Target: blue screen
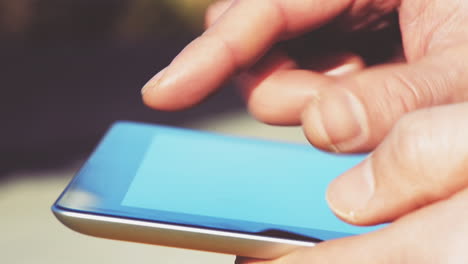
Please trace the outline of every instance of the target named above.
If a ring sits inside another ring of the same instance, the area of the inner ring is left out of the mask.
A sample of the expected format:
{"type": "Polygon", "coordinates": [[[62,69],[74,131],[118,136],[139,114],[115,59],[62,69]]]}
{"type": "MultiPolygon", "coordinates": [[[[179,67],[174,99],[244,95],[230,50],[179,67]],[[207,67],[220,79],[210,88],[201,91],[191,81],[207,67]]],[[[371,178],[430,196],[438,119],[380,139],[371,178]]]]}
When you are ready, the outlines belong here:
{"type": "Polygon", "coordinates": [[[332,179],[358,163],[364,157],[360,156],[345,157],[323,153],[309,146],[275,143],[210,135],[199,134],[182,137],[176,133],[159,133],[154,136],[128,189],[122,200],[122,205],[139,208],[246,221],[284,226],[319,229],[344,233],[361,233],[363,229],[343,223],[334,216],[328,207],[325,198],[326,188],[332,179]]]}

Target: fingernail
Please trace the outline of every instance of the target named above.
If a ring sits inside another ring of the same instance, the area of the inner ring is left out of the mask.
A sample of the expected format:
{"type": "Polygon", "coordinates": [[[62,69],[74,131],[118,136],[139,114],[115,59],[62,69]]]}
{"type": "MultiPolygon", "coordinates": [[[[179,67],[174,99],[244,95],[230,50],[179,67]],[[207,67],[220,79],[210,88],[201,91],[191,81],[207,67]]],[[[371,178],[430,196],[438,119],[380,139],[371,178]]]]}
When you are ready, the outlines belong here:
{"type": "Polygon", "coordinates": [[[319,93],[315,96],[313,96],[311,101],[306,110],[302,114],[301,119],[303,123],[308,123],[304,127],[306,134],[308,138],[313,138],[315,144],[328,146],[329,149],[335,152],[338,152],[331,143],[331,141],[325,128],[323,124],[322,115],[320,109],[320,105],[322,100],[319,93]]]}
{"type": "Polygon", "coordinates": [[[311,113],[309,112],[308,117],[315,120],[307,120],[311,126],[310,130],[315,130],[317,134],[325,144],[329,144],[328,148],[337,152],[344,152],[353,150],[363,144],[368,140],[368,129],[366,113],[362,104],[355,96],[346,90],[342,90],[328,94],[318,101],[311,103],[313,104],[309,111],[314,111],[311,113]]]}
{"type": "Polygon", "coordinates": [[[356,222],[361,211],[365,210],[375,191],[375,182],[372,167],[372,163],[369,158],[334,180],[330,185],[327,192],[327,200],[332,210],[340,217],[351,221],[356,222]]]}
{"type": "Polygon", "coordinates": [[[339,67],[337,67],[326,72],[323,74],[330,76],[337,76],[335,77],[344,76],[353,73],[361,69],[360,65],[352,64],[346,64],[339,67]]]}
{"type": "Polygon", "coordinates": [[[148,92],[148,91],[157,87],[164,74],[165,70],[166,72],[167,67],[163,69],[153,77],[145,84],[141,90],[141,94],[143,95],[148,92]]]}

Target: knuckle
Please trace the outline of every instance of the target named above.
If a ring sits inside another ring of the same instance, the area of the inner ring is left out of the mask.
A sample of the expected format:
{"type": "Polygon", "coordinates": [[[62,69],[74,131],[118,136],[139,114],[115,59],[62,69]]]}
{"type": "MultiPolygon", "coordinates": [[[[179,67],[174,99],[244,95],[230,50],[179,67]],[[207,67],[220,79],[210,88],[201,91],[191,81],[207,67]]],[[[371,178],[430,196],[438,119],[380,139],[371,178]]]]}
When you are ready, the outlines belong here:
{"type": "Polygon", "coordinates": [[[444,182],[444,176],[439,173],[435,173],[439,165],[440,155],[433,146],[434,140],[437,133],[437,125],[435,122],[432,111],[420,110],[403,116],[397,123],[391,133],[390,141],[391,147],[391,158],[399,170],[405,178],[404,181],[407,186],[404,189],[408,191],[407,196],[411,198],[416,205],[422,205],[440,198],[447,192],[446,185],[444,182]]]}
{"type": "Polygon", "coordinates": [[[394,135],[394,142],[397,148],[401,150],[405,150],[404,153],[409,154],[415,154],[421,152],[421,144],[418,144],[422,141],[425,140],[424,135],[427,131],[427,118],[424,112],[414,112],[405,115],[400,118],[397,122],[393,131],[394,135]]]}
{"type": "MultiPolygon", "coordinates": [[[[423,140],[420,133],[421,131],[421,123],[414,119],[413,115],[405,115],[398,121],[392,130],[389,139],[391,160],[395,161],[395,166],[399,169],[406,170],[407,174],[415,176],[421,174],[418,172],[420,165],[420,156],[422,151],[420,142],[423,140]],[[407,168],[409,164],[412,167],[407,168]]],[[[413,179],[405,179],[413,182],[417,180],[417,178],[413,179]]]]}
{"type": "Polygon", "coordinates": [[[396,110],[401,113],[405,113],[410,112],[416,109],[420,103],[422,96],[419,88],[414,82],[411,78],[404,74],[396,71],[391,74],[386,78],[383,81],[384,92],[389,98],[393,98],[395,100],[390,100],[390,103],[394,104],[394,106],[398,107],[396,110]],[[395,106],[395,101],[398,103],[395,106]]]}

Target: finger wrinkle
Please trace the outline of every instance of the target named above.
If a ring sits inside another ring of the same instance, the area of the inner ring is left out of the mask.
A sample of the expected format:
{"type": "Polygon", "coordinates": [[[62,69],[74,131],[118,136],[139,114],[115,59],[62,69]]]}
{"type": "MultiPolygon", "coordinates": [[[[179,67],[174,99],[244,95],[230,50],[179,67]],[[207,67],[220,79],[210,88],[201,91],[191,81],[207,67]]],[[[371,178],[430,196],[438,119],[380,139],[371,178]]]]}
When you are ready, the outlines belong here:
{"type": "MultiPolygon", "coordinates": [[[[412,111],[423,102],[422,97],[419,90],[422,88],[419,88],[403,74],[400,72],[396,72],[393,74],[393,78],[404,87],[407,93],[405,96],[400,96],[399,99],[403,108],[404,113],[408,113],[408,112],[412,111]]],[[[387,89],[392,89],[393,87],[386,86],[389,88],[387,89]]]]}
{"type": "Polygon", "coordinates": [[[276,0],[272,1],[268,1],[273,4],[274,8],[276,9],[278,14],[281,19],[280,23],[281,25],[281,32],[285,32],[282,34],[289,34],[291,30],[290,29],[289,24],[289,20],[285,7],[283,6],[283,2],[280,0],[276,0]]]}
{"type": "Polygon", "coordinates": [[[276,1],[264,0],[256,2],[254,6],[251,1],[236,1],[223,15],[215,24],[208,29],[202,36],[211,36],[224,45],[232,58],[236,68],[245,69],[264,55],[265,52],[269,49],[285,30],[286,21],[282,6],[277,4],[276,1]],[[266,27],[261,31],[257,30],[259,25],[266,27]],[[244,20],[239,20],[240,16],[244,20]]]}
{"type": "Polygon", "coordinates": [[[225,51],[221,53],[227,54],[228,59],[227,61],[223,61],[223,63],[227,63],[228,60],[230,65],[229,68],[233,71],[235,71],[238,67],[242,65],[238,55],[241,52],[238,52],[236,48],[226,39],[221,35],[217,34],[203,34],[202,36],[211,41],[215,44],[217,43],[225,51]]]}
{"type": "Polygon", "coordinates": [[[228,0],[222,0],[217,2],[216,2],[208,7],[205,18],[205,27],[207,28],[216,23],[216,22],[229,7],[232,1],[228,0]]]}

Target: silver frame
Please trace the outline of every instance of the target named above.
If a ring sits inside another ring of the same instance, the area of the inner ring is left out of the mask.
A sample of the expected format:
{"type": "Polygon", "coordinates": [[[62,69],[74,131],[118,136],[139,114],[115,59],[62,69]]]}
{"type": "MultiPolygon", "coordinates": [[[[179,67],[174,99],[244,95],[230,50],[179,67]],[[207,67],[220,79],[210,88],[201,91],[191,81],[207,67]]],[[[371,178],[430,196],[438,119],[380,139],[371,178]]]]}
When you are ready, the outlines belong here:
{"type": "Polygon", "coordinates": [[[247,234],[203,228],[190,227],[172,224],[166,224],[121,218],[116,217],[104,216],[68,211],[54,206],[53,211],[56,217],[65,225],[73,230],[85,234],[105,238],[181,248],[199,250],[264,259],[270,259],[279,257],[301,247],[311,247],[317,244],[313,242],[309,242],[247,234]]]}

